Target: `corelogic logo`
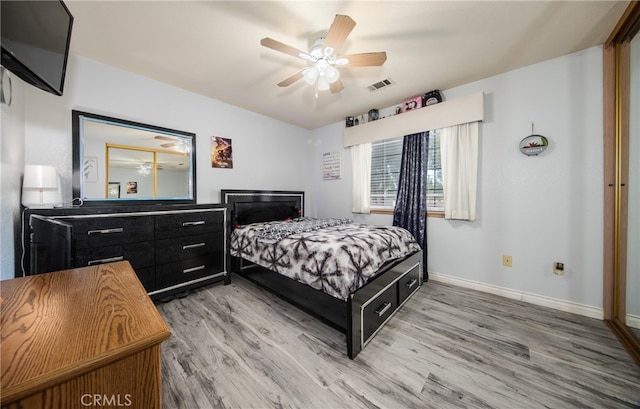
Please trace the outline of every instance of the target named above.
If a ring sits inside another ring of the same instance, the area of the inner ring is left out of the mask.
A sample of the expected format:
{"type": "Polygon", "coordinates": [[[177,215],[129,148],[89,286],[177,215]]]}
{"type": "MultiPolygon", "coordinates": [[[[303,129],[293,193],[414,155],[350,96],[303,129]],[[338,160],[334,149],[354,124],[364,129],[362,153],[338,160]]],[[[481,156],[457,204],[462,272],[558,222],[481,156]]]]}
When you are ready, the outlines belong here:
{"type": "Polygon", "coordinates": [[[103,394],[83,394],[81,397],[81,402],[82,406],[87,407],[129,407],[132,405],[131,394],[113,394],[109,395],[103,394]]]}

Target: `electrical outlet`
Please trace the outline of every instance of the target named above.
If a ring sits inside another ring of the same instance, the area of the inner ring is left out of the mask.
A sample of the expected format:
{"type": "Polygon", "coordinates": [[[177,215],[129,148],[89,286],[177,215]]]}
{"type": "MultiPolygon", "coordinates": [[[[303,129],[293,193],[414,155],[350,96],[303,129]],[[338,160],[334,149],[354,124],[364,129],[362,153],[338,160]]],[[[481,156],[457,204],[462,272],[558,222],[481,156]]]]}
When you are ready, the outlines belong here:
{"type": "Polygon", "coordinates": [[[557,275],[564,275],[564,263],[560,262],[554,262],[554,273],[557,275]]]}
{"type": "Polygon", "coordinates": [[[512,257],[508,255],[503,255],[503,266],[510,267],[512,267],[512,257]]]}

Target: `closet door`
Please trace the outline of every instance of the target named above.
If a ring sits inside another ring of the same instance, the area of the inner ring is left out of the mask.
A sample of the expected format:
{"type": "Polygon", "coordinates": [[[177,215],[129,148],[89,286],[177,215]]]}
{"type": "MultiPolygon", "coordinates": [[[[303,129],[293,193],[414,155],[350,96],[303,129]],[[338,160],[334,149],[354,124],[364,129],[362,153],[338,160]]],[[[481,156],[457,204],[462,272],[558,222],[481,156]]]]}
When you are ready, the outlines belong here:
{"type": "Polygon", "coordinates": [[[640,26],[640,3],[632,2],[604,47],[604,182],[604,318],[635,360],[640,366],[640,251],[640,223],[640,133],[638,128],[640,107],[639,40],[635,38],[640,26]]]}
{"type": "Polygon", "coordinates": [[[626,229],[626,257],[625,264],[626,282],[624,287],[619,289],[627,294],[621,299],[626,299],[620,311],[621,319],[633,334],[636,340],[640,340],[640,36],[636,35],[630,43],[630,65],[629,76],[630,80],[628,134],[628,145],[626,187],[625,195],[627,200],[626,229]]]}

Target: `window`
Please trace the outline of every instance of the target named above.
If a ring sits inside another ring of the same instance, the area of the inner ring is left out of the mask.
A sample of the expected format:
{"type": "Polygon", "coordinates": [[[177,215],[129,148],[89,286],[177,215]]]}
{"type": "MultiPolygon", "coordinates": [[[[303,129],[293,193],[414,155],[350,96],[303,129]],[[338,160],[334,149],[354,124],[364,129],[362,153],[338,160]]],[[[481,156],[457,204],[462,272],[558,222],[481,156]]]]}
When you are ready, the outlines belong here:
{"type": "MultiPolygon", "coordinates": [[[[373,210],[393,210],[396,200],[402,153],[403,138],[399,137],[372,143],[371,180],[371,206],[373,210]]],[[[427,186],[427,207],[428,211],[440,212],[444,211],[441,167],[439,130],[430,132],[428,151],[427,186]]]]}
{"type": "Polygon", "coordinates": [[[372,143],[371,174],[370,200],[372,208],[387,209],[393,209],[395,205],[401,161],[402,149],[402,138],[396,138],[372,143]]]}
{"type": "Polygon", "coordinates": [[[428,151],[427,172],[427,211],[444,212],[444,198],[442,182],[442,173],[440,149],[440,130],[430,131],[428,151]]]}

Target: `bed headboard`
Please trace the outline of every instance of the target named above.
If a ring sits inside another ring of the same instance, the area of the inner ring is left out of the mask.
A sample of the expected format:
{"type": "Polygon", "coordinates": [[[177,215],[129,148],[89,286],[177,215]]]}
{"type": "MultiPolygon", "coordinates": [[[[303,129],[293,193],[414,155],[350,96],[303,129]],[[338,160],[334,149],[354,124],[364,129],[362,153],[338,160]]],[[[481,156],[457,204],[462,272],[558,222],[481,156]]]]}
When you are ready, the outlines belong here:
{"type": "Polygon", "coordinates": [[[221,190],[221,199],[223,203],[228,205],[231,215],[232,228],[238,224],[247,224],[255,222],[277,220],[281,220],[287,217],[295,217],[304,216],[304,191],[277,191],[255,190],[221,190]]]}

